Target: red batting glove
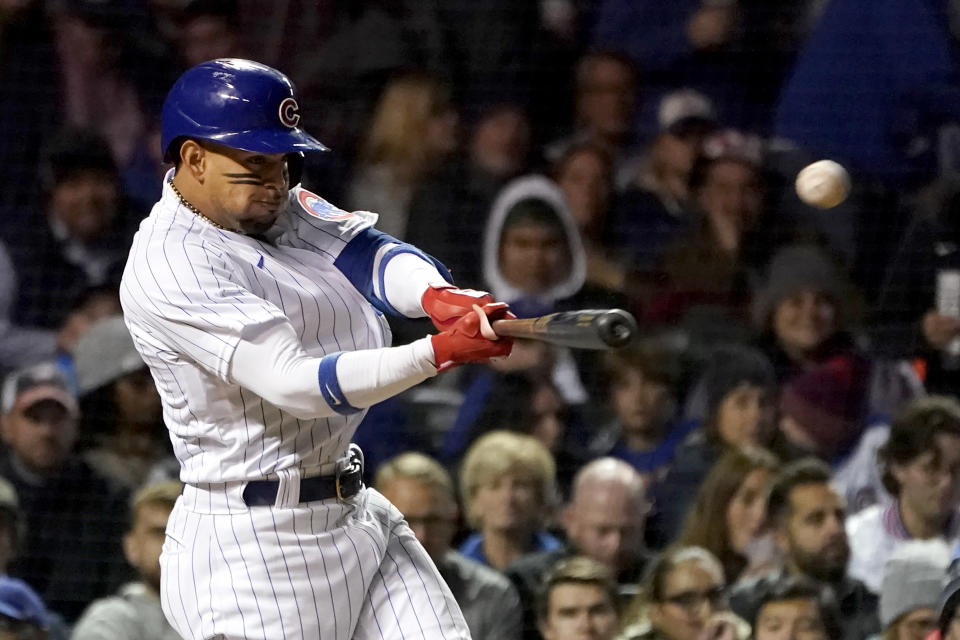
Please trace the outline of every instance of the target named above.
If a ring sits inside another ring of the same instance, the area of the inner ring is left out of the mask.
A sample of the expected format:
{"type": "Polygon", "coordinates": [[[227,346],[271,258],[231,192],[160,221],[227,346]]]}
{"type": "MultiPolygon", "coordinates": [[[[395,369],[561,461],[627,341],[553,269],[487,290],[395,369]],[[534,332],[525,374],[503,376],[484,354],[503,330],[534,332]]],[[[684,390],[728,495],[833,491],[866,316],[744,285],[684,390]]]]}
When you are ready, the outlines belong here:
{"type": "Polygon", "coordinates": [[[442,372],[461,364],[469,362],[481,362],[494,357],[503,357],[510,354],[514,339],[505,337],[492,339],[484,336],[495,335],[489,323],[494,320],[513,317],[506,303],[488,303],[482,307],[478,306],[454,322],[450,328],[431,337],[438,372],[442,372]]]}
{"type": "Polygon", "coordinates": [[[439,331],[444,331],[451,328],[458,319],[473,312],[473,305],[483,306],[494,302],[494,298],[490,293],[469,289],[461,289],[450,285],[437,287],[430,286],[422,296],[421,303],[423,308],[439,331]]]}

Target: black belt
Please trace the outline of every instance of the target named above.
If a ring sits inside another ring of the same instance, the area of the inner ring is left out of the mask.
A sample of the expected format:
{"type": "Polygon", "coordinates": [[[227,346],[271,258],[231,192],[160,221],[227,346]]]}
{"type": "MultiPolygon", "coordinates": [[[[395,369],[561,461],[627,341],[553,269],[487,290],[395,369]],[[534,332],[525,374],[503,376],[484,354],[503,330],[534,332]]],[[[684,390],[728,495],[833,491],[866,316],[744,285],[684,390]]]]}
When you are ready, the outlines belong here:
{"type": "MultiPolygon", "coordinates": [[[[345,500],[357,494],[362,488],[363,460],[358,450],[351,453],[350,466],[339,470],[334,475],[317,476],[300,480],[299,502],[302,503],[334,498],[345,500]]],[[[261,506],[272,506],[276,504],[280,482],[272,480],[256,480],[248,482],[242,493],[243,500],[248,507],[261,506]]]]}

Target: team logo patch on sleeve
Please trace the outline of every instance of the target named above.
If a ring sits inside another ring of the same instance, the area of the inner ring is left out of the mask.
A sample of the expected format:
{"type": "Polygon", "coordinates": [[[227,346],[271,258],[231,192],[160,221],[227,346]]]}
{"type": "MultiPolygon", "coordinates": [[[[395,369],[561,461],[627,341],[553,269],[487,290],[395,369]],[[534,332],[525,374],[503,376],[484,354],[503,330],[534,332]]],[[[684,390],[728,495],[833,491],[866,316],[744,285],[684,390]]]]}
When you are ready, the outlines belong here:
{"type": "Polygon", "coordinates": [[[298,200],[302,208],[309,214],[319,219],[330,221],[341,221],[351,218],[354,214],[335,207],[317,195],[305,189],[301,189],[298,194],[298,200]]]}

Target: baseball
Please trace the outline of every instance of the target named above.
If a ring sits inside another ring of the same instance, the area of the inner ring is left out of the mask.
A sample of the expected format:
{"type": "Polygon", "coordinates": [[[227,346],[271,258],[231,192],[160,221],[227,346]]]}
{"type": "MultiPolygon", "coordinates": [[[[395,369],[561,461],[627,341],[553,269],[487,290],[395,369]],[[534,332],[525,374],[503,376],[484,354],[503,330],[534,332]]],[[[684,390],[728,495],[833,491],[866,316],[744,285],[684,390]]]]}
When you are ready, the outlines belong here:
{"type": "Polygon", "coordinates": [[[803,168],[796,177],[795,186],[797,194],[802,201],[811,206],[823,209],[827,209],[837,206],[847,198],[850,190],[850,178],[843,166],[831,160],[820,160],[803,168]]]}

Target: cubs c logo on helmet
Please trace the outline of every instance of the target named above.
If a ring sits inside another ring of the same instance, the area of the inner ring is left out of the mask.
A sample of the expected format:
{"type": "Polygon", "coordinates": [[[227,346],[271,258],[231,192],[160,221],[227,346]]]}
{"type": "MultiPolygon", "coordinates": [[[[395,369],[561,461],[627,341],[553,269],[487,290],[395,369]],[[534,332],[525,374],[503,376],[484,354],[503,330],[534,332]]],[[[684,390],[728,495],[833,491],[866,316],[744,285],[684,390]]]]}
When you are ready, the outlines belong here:
{"type": "Polygon", "coordinates": [[[300,120],[299,107],[297,101],[292,97],[287,97],[279,104],[279,116],[281,123],[290,128],[296,127],[300,120]]]}

